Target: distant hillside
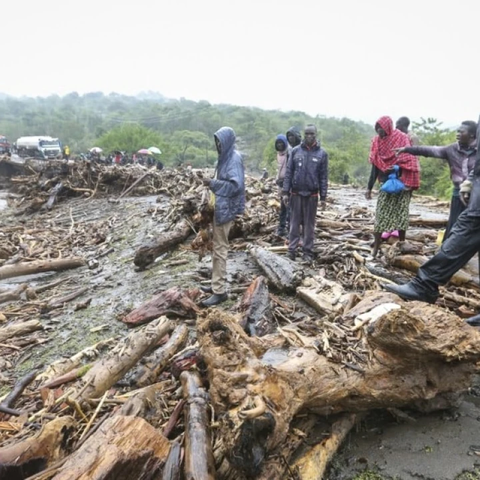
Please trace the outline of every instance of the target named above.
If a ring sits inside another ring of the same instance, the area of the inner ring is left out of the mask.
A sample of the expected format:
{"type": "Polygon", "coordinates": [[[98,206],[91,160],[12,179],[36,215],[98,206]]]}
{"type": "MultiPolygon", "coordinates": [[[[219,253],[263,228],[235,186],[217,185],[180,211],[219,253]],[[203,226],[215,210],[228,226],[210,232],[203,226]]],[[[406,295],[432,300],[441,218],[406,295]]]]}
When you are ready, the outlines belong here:
{"type": "Polygon", "coordinates": [[[172,164],[187,161],[195,165],[211,164],[215,158],[213,134],[220,126],[228,125],[234,129],[241,140],[241,146],[247,155],[247,166],[254,171],[264,165],[273,168],[268,159],[273,147],[272,141],[278,133],[285,133],[290,126],[302,128],[309,123],[317,125],[323,145],[331,151],[332,171],[336,177],[346,172],[363,182],[368,170],[367,158],[370,139],[374,132],[372,126],[345,118],[341,119],[321,116],[313,117],[299,111],[285,112],[230,105],[213,105],[205,101],[196,102],[184,99],[176,100],[169,99],[159,93],[147,91],[134,96],[113,93],[91,92],[83,95],[73,92],[64,96],[52,95],[47,97],[21,98],[0,96],[0,131],[13,140],[23,135],[45,134],[60,138],[63,144],[69,144],[73,152],[85,151],[95,145],[97,139],[109,131],[121,126],[140,125],[157,133],[164,148],[164,162],[172,164]]]}

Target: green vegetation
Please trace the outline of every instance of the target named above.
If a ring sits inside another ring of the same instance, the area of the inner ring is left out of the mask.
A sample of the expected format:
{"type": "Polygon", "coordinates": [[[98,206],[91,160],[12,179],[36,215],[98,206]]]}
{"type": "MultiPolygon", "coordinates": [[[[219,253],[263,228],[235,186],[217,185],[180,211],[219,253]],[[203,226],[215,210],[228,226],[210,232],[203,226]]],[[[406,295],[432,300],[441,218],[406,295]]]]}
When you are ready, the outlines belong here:
{"type": "MultiPolygon", "coordinates": [[[[274,145],[274,137],[294,125],[301,129],[310,122],[317,126],[322,144],[330,154],[330,181],[340,183],[346,172],[353,183],[361,187],[366,187],[370,171],[368,156],[371,138],[374,134],[373,126],[343,118],[312,117],[302,112],[267,111],[255,108],[226,105],[212,105],[205,101],[169,100],[157,94],[144,94],[136,97],[117,94],[90,93],[83,95],[74,92],[62,97],[55,95],[44,98],[19,98],[5,97],[0,100],[0,133],[6,135],[12,142],[22,135],[49,135],[59,138],[64,145],[69,145],[74,156],[95,146],[102,147],[107,154],[115,149],[131,153],[154,145],[162,150],[162,162],[169,167],[189,163],[195,167],[213,166],[217,157],[212,134],[223,125],[231,126],[237,133],[239,150],[243,151],[247,168],[250,173],[255,173],[266,167],[273,175],[276,168],[274,145]]],[[[448,168],[442,161],[434,159],[422,159],[422,184],[421,193],[449,197],[450,180],[448,168]]],[[[437,121],[430,118],[414,125],[414,129],[424,144],[442,145],[453,141],[454,133],[443,128],[437,121]]]]}

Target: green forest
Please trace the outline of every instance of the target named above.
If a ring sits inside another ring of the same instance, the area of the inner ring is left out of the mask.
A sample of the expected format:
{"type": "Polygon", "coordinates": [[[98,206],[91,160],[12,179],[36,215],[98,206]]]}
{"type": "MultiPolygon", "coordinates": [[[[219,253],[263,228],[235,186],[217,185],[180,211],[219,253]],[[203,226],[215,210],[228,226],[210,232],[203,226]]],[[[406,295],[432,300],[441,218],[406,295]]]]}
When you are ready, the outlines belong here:
{"type": "MultiPolygon", "coordinates": [[[[196,102],[184,99],[170,100],[155,92],[133,96],[95,92],[82,95],[74,92],[67,95],[31,98],[0,96],[0,134],[7,136],[11,142],[24,135],[48,135],[59,138],[63,145],[69,145],[73,156],[96,146],[107,152],[118,150],[132,153],[155,145],[162,150],[162,162],[169,167],[189,163],[195,167],[213,166],[217,157],[212,134],[222,126],[230,126],[236,131],[239,149],[244,155],[247,172],[257,174],[266,167],[273,175],[275,171],[275,159],[274,142],[275,136],[293,126],[301,128],[310,123],[317,125],[322,146],[330,153],[330,182],[340,183],[347,172],[351,182],[361,188],[366,187],[370,170],[368,155],[371,139],[375,132],[372,125],[344,118],[312,117],[300,111],[287,112],[229,105],[213,105],[205,101],[196,102]]],[[[421,159],[422,171],[422,185],[420,193],[448,198],[450,192],[449,170],[443,161],[435,159],[421,159]]],[[[442,127],[436,119],[428,118],[412,125],[423,144],[444,145],[454,141],[455,133],[442,127]]]]}

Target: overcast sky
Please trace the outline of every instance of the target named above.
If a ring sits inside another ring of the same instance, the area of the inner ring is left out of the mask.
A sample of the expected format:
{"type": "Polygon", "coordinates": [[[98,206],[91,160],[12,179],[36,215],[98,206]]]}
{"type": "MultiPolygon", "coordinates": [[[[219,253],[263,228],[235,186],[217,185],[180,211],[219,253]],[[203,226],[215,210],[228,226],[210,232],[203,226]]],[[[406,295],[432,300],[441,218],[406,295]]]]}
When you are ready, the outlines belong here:
{"type": "Polygon", "coordinates": [[[168,97],[286,110],[300,110],[312,114],[343,117],[373,122],[381,115],[408,116],[413,120],[433,116],[449,127],[467,119],[477,120],[480,113],[480,97],[477,93],[479,67],[478,50],[480,3],[476,0],[441,2],[437,0],[289,0],[40,0],[2,0],[2,30],[4,68],[0,77],[0,92],[16,95],[43,96],[55,93],[102,91],[134,94],[148,90],[157,91],[168,97]]]}

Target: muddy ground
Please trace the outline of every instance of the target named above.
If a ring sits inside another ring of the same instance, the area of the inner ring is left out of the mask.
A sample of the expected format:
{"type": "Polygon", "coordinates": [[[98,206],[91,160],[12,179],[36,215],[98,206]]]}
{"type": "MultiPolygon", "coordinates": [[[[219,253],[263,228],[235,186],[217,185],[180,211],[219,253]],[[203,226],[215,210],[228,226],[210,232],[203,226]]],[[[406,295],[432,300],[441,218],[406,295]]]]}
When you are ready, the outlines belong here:
{"type": "MultiPolygon", "coordinates": [[[[168,210],[168,198],[145,197],[124,199],[120,204],[109,203],[107,199],[72,199],[56,206],[52,211],[33,214],[37,225],[52,224],[60,226],[108,221],[112,224],[107,244],[113,251],[101,257],[93,247],[77,252],[94,260],[89,266],[60,273],[51,273],[0,281],[0,287],[27,282],[34,286],[60,278],[65,280],[63,287],[88,286],[89,290],[76,302],[92,298],[89,308],[75,312],[72,307],[46,314],[42,320],[46,333],[46,344],[27,346],[16,362],[6,371],[2,372],[4,378],[16,378],[33,369],[45,366],[62,356],[70,356],[102,339],[126,334],[128,329],[118,318],[147,300],[155,293],[176,285],[189,287],[208,282],[211,259],[208,255],[200,261],[196,253],[183,246],[162,256],[146,271],[136,271],[132,260],[136,249],[142,242],[168,227],[160,221],[160,212],[168,210]],[[187,260],[181,265],[169,265],[179,260],[187,260]]],[[[375,480],[385,478],[451,480],[466,472],[474,472],[460,478],[480,478],[475,472],[478,464],[480,473],[480,401],[475,387],[455,411],[426,415],[410,412],[412,421],[399,420],[387,412],[372,413],[346,441],[329,474],[331,480],[359,478],[375,480]]],[[[228,270],[229,282],[234,290],[225,308],[232,306],[241,295],[241,288],[260,272],[245,250],[229,252],[228,270]]],[[[331,203],[325,215],[354,206],[364,206],[373,210],[376,202],[367,202],[363,197],[363,191],[348,187],[331,189],[331,203]]],[[[434,203],[424,199],[412,203],[411,215],[432,218],[447,218],[447,207],[433,207],[434,203]]],[[[13,225],[19,222],[33,222],[32,217],[16,217],[8,207],[0,211],[0,224],[13,225]]],[[[0,396],[8,390],[8,384],[0,378],[0,396]]],[[[0,195],[0,209],[5,206],[4,195],[0,195]]]]}

